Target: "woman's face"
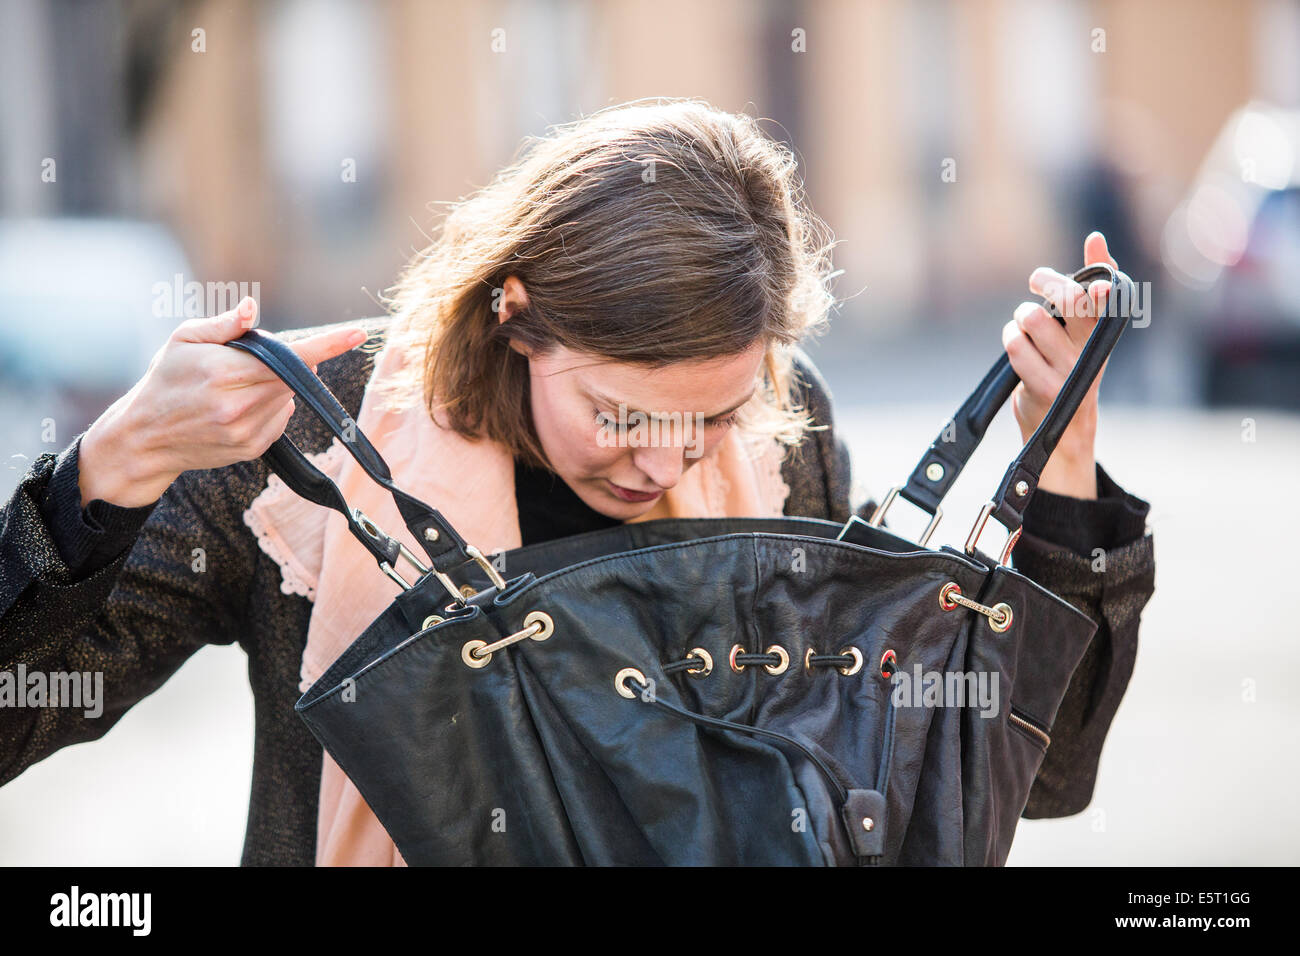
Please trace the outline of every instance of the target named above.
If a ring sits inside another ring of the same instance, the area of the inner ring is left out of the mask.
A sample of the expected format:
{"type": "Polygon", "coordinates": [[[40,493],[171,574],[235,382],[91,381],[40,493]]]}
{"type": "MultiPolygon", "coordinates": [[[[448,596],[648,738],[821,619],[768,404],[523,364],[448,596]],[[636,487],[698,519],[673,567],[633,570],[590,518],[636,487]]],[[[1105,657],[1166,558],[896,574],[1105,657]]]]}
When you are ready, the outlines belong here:
{"type": "MultiPolygon", "coordinates": [[[[529,355],[532,411],[539,440],[554,470],[588,506],[609,517],[626,520],[648,512],[666,491],[674,487],[686,471],[712,452],[733,426],[734,412],[754,395],[766,349],[761,342],[745,352],[704,361],[679,363],[656,369],[615,362],[602,357],[557,346],[545,355],[529,355]],[[634,492],[651,494],[636,501],[634,492]]],[[[508,279],[500,313],[503,322],[519,305],[522,286],[512,289],[508,279]]],[[[510,343],[526,356],[524,347],[510,343]]]]}

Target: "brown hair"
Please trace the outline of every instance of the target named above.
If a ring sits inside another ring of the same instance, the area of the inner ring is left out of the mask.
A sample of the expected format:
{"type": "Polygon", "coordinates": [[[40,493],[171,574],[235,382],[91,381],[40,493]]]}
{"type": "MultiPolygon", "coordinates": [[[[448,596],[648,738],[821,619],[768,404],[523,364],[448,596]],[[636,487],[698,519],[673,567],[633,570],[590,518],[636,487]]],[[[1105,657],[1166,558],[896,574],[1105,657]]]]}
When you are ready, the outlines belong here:
{"type": "Polygon", "coordinates": [[[697,99],[657,99],[604,108],[582,119],[552,128],[552,135],[526,138],[513,162],[484,187],[453,205],[436,240],[412,259],[384,299],[395,319],[387,341],[422,358],[376,389],[389,408],[409,407],[420,395],[432,414],[443,409],[448,425],[470,439],[495,438],[529,464],[550,467],[532,425],[528,359],[507,344],[512,337],[543,354],[555,343],[610,360],[654,367],[739,353],[766,341],[765,373],[756,398],[741,409],[736,427],[796,447],[814,424],[794,398],[791,348],[808,335],[824,332],[832,298],[829,228],[806,208],[792,152],[768,137],[749,115],[725,113],[697,99]],[[505,278],[519,276],[529,302],[502,324],[497,309],[505,278]]]}

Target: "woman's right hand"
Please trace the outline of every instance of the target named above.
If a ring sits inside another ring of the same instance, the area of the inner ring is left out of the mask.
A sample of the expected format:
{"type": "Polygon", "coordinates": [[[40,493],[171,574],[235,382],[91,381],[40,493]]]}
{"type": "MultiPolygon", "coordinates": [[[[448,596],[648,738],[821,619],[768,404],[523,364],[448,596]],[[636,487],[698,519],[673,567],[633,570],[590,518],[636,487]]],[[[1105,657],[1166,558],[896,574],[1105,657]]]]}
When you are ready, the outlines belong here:
{"type": "MultiPolygon", "coordinates": [[[[247,296],[235,309],[214,317],[188,320],[180,324],[153,358],[143,378],[101,415],[81,438],[78,461],[82,506],[97,498],[122,507],[138,507],[156,502],[176,478],[186,470],[215,468],[258,458],[283,432],[294,410],[293,392],[253,355],[223,345],[256,324],[256,302],[247,296]]],[[[319,363],[348,351],[364,341],[367,333],[359,327],[345,327],[288,343],[314,371],[319,363]]]]}

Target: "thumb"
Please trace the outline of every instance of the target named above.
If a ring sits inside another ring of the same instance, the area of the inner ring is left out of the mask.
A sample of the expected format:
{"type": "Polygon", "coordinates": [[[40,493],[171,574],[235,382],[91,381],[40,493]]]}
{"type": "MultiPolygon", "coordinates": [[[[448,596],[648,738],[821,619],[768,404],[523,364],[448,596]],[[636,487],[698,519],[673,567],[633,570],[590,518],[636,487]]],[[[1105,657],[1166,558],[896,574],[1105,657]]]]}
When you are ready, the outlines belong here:
{"type": "Polygon", "coordinates": [[[246,296],[235,309],[209,318],[190,319],[178,326],[176,336],[178,340],[187,342],[221,344],[237,338],[249,329],[257,326],[260,316],[256,301],[251,297],[246,296]]]}

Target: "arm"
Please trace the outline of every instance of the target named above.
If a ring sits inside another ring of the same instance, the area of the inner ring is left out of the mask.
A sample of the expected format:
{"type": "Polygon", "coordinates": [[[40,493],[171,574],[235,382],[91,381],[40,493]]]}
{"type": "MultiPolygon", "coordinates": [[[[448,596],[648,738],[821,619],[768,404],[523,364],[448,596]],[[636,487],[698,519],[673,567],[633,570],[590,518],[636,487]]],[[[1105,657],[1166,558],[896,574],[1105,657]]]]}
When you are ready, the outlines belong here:
{"type": "Polygon", "coordinates": [[[1074,674],[1053,724],[1051,741],[1022,815],[1027,818],[1059,817],[1081,812],[1091,800],[1103,744],[1131,676],[1136,657],[1140,616],[1154,590],[1153,537],[1144,529],[1150,505],[1120,488],[1099,464],[1096,468],[1097,499],[1081,499],[1039,490],[1026,511],[1024,531],[1011,560],[1016,569],[1086,613],[1099,627],[1074,674]]]}
{"type": "Polygon", "coordinates": [[[60,455],[39,455],[0,514],[0,675],[8,671],[14,691],[20,666],[25,673],[91,673],[90,690],[101,679],[102,694],[92,707],[0,707],[0,785],[61,747],[103,736],[132,705],[159,687],[187,658],[206,643],[231,643],[243,630],[243,612],[257,546],[252,538],[233,540],[222,511],[252,496],[257,470],[251,462],[207,472],[184,472],[154,504],[129,509],[96,499],[83,508],[78,487],[80,436],[60,455]]]}
{"type": "MultiPolygon", "coordinates": [[[[286,430],[299,441],[315,427],[312,415],[295,416],[291,390],[255,358],[223,346],[256,323],[256,303],[245,297],[236,308],[213,318],[182,321],[154,357],[145,375],[60,456],[40,455],[0,514],[0,785],[62,746],[103,736],[130,706],[156,689],[205,643],[230,643],[247,633],[246,614],[260,551],[241,514],[265,483],[268,469],[259,457],[286,430]],[[20,674],[86,674],[102,696],[91,708],[3,706],[7,678],[11,698],[20,674]]],[[[368,337],[362,326],[332,326],[292,333],[292,347],[310,367],[342,355],[368,337]]]]}

